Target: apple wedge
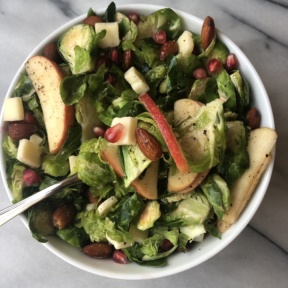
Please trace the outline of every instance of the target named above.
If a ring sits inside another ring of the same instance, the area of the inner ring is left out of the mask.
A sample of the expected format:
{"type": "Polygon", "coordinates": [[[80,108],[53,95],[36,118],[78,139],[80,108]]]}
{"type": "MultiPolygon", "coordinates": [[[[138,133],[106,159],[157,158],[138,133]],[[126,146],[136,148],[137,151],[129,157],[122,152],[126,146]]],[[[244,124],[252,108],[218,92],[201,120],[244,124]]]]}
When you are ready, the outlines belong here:
{"type": "Polygon", "coordinates": [[[168,192],[175,193],[187,193],[192,191],[198,186],[199,186],[206,177],[208,174],[210,170],[209,170],[199,173],[189,172],[185,173],[181,173],[178,171],[174,174],[170,176],[168,175],[168,192]]]}
{"type": "Polygon", "coordinates": [[[200,107],[204,105],[203,103],[190,99],[185,98],[183,99],[177,100],[174,104],[174,122],[175,126],[179,125],[180,123],[184,121],[196,112],[200,107]]]}
{"type": "Polygon", "coordinates": [[[60,90],[60,86],[61,82],[64,77],[63,73],[56,63],[45,57],[41,56],[33,56],[26,62],[25,67],[28,75],[32,82],[40,101],[43,113],[44,121],[47,133],[50,154],[56,154],[60,150],[67,137],[68,129],[73,125],[74,119],[74,107],[65,105],[61,99],[60,90]]]}
{"type": "Polygon", "coordinates": [[[151,115],[158,127],[166,143],[172,157],[176,165],[180,172],[184,173],[190,171],[189,165],[180,145],[179,144],[170,126],[162,113],[156,104],[152,99],[147,93],[143,93],[138,97],[140,101],[151,115]]]}
{"type": "Polygon", "coordinates": [[[246,206],[260,180],[262,175],[268,166],[271,160],[271,151],[276,143],[277,137],[277,133],[272,129],[263,127],[253,130],[249,133],[248,144],[247,150],[249,155],[250,161],[250,166],[244,173],[233,185],[230,190],[231,192],[231,198],[232,200],[231,207],[228,211],[218,223],[218,228],[221,233],[225,232],[239,217],[246,206]]]}
{"type": "MultiPolygon", "coordinates": [[[[146,199],[153,200],[157,199],[158,195],[157,182],[158,184],[158,177],[159,161],[153,161],[148,167],[145,172],[144,177],[135,179],[131,184],[140,195],[146,199]]],[[[102,157],[109,163],[116,173],[118,175],[123,178],[125,176],[119,154],[119,147],[114,145],[109,145],[102,153],[102,157]]]]}

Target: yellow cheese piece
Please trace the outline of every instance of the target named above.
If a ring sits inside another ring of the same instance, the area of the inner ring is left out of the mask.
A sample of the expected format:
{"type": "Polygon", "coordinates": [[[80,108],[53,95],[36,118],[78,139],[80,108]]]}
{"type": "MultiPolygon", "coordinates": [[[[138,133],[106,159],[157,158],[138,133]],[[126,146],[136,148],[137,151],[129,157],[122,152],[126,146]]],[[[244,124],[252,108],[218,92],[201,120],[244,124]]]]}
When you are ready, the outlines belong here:
{"type": "Polygon", "coordinates": [[[120,138],[117,142],[113,143],[115,145],[135,145],[136,143],[136,138],[135,134],[137,126],[137,118],[131,117],[120,117],[122,118],[117,117],[113,119],[111,126],[112,127],[119,123],[123,124],[124,128],[124,130],[120,138]]]}
{"type": "Polygon", "coordinates": [[[20,121],[24,119],[24,111],[22,99],[21,97],[15,97],[13,98],[7,98],[4,100],[3,109],[3,120],[6,121],[20,121]]]}
{"type": "Polygon", "coordinates": [[[119,27],[118,22],[112,22],[108,23],[104,22],[102,23],[96,23],[95,25],[95,29],[96,33],[100,33],[101,31],[106,30],[106,34],[103,39],[101,39],[99,43],[99,47],[104,49],[105,48],[109,48],[118,46],[120,44],[119,31],[119,27]]]}
{"type": "Polygon", "coordinates": [[[39,168],[41,164],[41,148],[37,145],[29,140],[25,139],[20,139],[17,154],[17,160],[33,168],[39,168]]]}
{"type": "Polygon", "coordinates": [[[141,94],[147,92],[149,89],[149,87],[144,77],[135,67],[131,67],[131,68],[127,70],[124,74],[124,77],[126,81],[130,84],[132,88],[137,94],[141,94]]]}

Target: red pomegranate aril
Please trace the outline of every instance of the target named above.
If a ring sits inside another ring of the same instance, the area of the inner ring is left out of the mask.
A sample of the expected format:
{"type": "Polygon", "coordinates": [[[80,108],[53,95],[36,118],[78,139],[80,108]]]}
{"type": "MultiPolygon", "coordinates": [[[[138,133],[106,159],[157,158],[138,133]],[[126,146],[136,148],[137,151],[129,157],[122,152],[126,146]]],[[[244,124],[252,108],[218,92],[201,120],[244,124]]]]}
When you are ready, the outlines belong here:
{"type": "Polygon", "coordinates": [[[230,71],[231,70],[237,69],[239,65],[239,64],[238,60],[235,54],[234,53],[230,53],[230,55],[229,53],[226,59],[225,68],[230,71]]]}
{"type": "Polygon", "coordinates": [[[38,173],[35,171],[31,169],[24,169],[22,177],[24,185],[28,187],[31,186],[38,184],[40,184],[41,180],[41,179],[38,173]]]}
{"type": "Polygon", "coordinates": [[[95,65],[95,70],[99,70],[97,69],[103,64],[105,64],[105,67],[108,68],[109,68],[111,63],[111,59],[110,59],[104,55],[100,55],[96,60],[95,65]]]}
{"type": "Polygon", "coordinates": [[[138,25],[140,18],[138,14],[134,12],[132,12],[128,14],[128,18],[132,21],[137,25],[138,25]]]}
{"type": "Polygon", "coordinates": [[[104,137],[108,142],[113,143],[117,142],[121,137],[124,131],[124,125],[120,123],[117,124],[107,129],[104,134],[104,137]]]}
{"type": "Polygon", "coordinates": [[[193,71],[193,76],[197,79],[205,79],[207,77],[207,73],[205,69],[203,68],[198,68],[193,71]]]}
{"type": "Polygon", "coordinates": [[[105,131],[105,129],[103,127],[97,126],[93,128],[93,132],[95,136],[96,138],[97,136],[97,138],[102,136],[103,138],[105,131]]]}
{"type": "Polygon", "coordinates": [[[118,50],[114,48],[110,50],[109,57],[112,62],[116,64],[119,64],[121,61],[121,52],[118,50]]]}
{"type": "Polygon", "coordinates": [[[163,44],[165,43],[167,38],[166,36],[166,32],[162,30],[159,31],[153,34],[153,39],[155,43],[159,44],[163,44]]]}
{"type": "Polygon", "coordinates": [[[121,264],[125,264],[128,263],[128,258],[124,253],[123,251],[119,250],[115,250],[113,254],[113,258],[112,256],[114,262],[121,264]]]}
{"type": "Polygon", "coordinates": [[[211,59],[208,63],[208,72],[211,74],[215,74],[219,72],[223,67],[223,66],[220,60],[219,60],[215,58],[211,59]]]}

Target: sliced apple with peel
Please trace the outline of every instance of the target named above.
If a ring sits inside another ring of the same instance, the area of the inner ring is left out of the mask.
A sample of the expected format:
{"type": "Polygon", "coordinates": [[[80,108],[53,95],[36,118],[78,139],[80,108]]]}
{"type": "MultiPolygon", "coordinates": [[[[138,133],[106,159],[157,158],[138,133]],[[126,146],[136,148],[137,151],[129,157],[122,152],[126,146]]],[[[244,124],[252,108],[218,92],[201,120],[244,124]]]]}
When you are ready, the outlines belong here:
{"type": "Polygon", "coordinates": [[[195,189],[204,180],[206,176],[209,172],[209,170],[201,173],[197,173],[190,171],[185,173],[181,173],[179,170],[173,171],[175,169],[170,169],[168,175],[168,192],[175,193],[186,193],[191,191],[195,189]]]}
{"type": "Polygon", "coordinates": [[[185,98],[183,99],[177,100],[174,104],[174,123],[176,126],[178,125],[193,115],[195,111],[197,111],[200,107],[204,105],[203,103],[193,100],[185,98]]]}
{"type": "Polygon", "coordinates": [[[247,149],[249,156],[250,162],[250,166],[232,186],[230,190],[231,192],[231,199],[232,203],[230,208],[225,214],[222,219],[218,221],[217,225],[220,232],[224,233],[231,225],[235,223],[240,216],[242,212],[245,208],[253,193],[257,186],[260,181],[263,174],[266,170],[272,158],[271,152],[274,147],[278,137],[277,132],[273,129],[265,127],[261,127],[251,131],[248,136],[248,144],[247,149]]]}
{"type": "Polygon", "coordinates": [[[160,110],[156,104],[152,99],[147,93],[143,93],[138,97],[140,101],[145,107],[150,114],[156,123],[166,143],[172,157],[176,165],[180,172],[184,173],[190,171],[189,165],[180,145],[177,140],[172,130],[165,117],[160,110]]]}
{"type": "Polygon", "coordinates": [[[45,57],[36,55],[32,57],[26,62],[25,67],[28,75],[31,80],[34,87],[39,98],[43,113],[44,121],[47,133],[50,154],[56,154],[61,148],[67,137],[69,128],[73,125],[74,119],[74,107],[65,105],[62,100],[60,93],[60,85],[64,75],[62,71],[56,63],[45,57]]]}
{"type": "MultiPolygon", "coordinates": [[[[153,161],[148,167],[145,172],[144,176],[142,178],[138,178],[131,183],[131,184],[140,195],[146,199],[153,200],[157,199],[158,195],[157,182],[158,184],[158,177],[159,161],[153,161]]],[[[102,152],[102,157],[109,163],[116,173],[118,175],[123,178],[125,175],[122,165],[119,153],[119,147],[114,145],[108,145],[102,152]]]]}
{"type": "Polygon", "coordinates": [[[201,184],[204,179],[205,179],[208,174],[210,170],[208,170],[197,174],[197,176],[194,180],[189,186],[182,190],[180,190],[174,193],[187,193],[192,191],[201,184]]]}

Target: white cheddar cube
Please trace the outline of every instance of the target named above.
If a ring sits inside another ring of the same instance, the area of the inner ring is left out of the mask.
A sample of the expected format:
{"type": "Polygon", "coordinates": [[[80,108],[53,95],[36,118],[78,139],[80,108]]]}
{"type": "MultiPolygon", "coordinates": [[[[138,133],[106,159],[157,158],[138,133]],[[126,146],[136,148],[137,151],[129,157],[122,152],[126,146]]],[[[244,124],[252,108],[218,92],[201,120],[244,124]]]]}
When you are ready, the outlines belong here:
{"type": "Polygon", "coordinates": [[[29,140],[39,146],[40,146],[43,141],[43,139],[37,134],[32,134],[29,139],[29,140]]]}
{"type": "Polygon", "coordinates": [[[72,156],[69,156],[68,160],[69,160],[70,173],[71,175],[77,173],[77,169],[76,162],[78,157],[74,155],[70,155],[72,156]]]}
{"type": "Polygon", "coordinates": [[[20,121],[24,119],[24,110],[23,105],[22,98],[18,97],[13,97],[15,98],[7,98],[4,100],[3,109],[3,120],[6,121],[20,121]]]}
{"type": "Polygon", "coordinates": [[[191,32],[186,30],[180,36],[177,41],[179,54],[186,56],[190,55],[193,51],[194,47],[194,42],[192,37],[192,33],[191,32]]]}
{"type": "Polygon", "coordinates": [[[29,140],[25,139],[20,139],[17,154],[17,160],[33,168],[39,168],[41,164],[41,148],[37,145],[29,140]]]}
{"type": "Polygon", "coordinates": [[[124,74],[124,77],[126,81],[130,84],[132,88],[137,94],[141,94],[147,92],[149,89],[149,87],[144,77],[135,67],[131,67],[131,68],[127,70],[124,74]]]}
{"type": "Polygon", "coordinates": [[[95,25],[95,29],[96,33],[100,33],[101,31],[106,30],[106,34],[103,39],[102,38],[99,42],[99,47],[104,49],[118,46],[120,44],[119,31],[119,27],[118,22],[110,22],[108,23],[104,22],[102,23],[96,23],[95,25]]]}
{"type": "Polygon", "coordinates": [[[115,145],[135,145],[136,143],[136,136],[135,134],[137,126],[137,118],[131,117],[123,117],[119,118],[117,117],[112,120],[111,128],[112,127],[119,123],[120,123],[124,126],[124,130],[120,138],[117,142],[113,143],[115,145]]]}

